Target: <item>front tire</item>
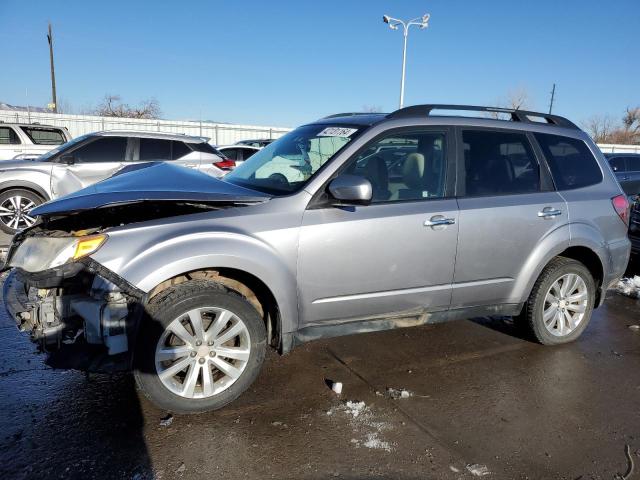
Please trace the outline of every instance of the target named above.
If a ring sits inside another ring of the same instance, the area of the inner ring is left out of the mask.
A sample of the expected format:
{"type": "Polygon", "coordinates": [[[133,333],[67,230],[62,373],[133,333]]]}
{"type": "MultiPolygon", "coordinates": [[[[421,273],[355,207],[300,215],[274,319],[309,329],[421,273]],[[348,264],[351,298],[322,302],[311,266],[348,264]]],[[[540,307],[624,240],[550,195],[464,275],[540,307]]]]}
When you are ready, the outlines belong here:
{"type": "Polygon", "coordinates": [[[147,315],[140,331],[134,357],[134,375],[141,391],[160,408],[176,413],[197,413],[221,408],[234,400],[250,386],[259,374],[266,352],[266,332],[264,323],[253,306],[241,295],[219,284],[209,281],[195,280],[185,282],[162,292],[152,299],[147,308],[147,315]]]}
{"type": "Polygon", "coordinates": [[[595,296],[595,282],[589,270],[581,263],[572,259],[561,257],[557,257],[547,265],[536,282],[520,316],[517,320],[527,331],[534,338],[540,343],[546,345],[556,345],[571,342],[578,338],[586,328],[590,320],[594,306],[595,296]]]}

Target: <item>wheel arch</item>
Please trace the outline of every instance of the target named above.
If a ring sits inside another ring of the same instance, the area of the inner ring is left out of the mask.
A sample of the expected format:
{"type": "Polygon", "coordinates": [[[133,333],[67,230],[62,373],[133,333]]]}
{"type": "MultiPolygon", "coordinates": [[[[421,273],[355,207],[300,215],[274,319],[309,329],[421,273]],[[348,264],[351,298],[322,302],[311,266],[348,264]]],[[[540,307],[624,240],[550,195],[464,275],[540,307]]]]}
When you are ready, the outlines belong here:
{"type": "Polygon", "coordinates": [[[603,247],[604,242],[596,230],[585,225],[577,227],[573,224],[564,226],[554,231],[542,240],[524,263],[519,276],[514,283],[511,297],[515,303],[524,303],[529,297],[535,283],[549,263],[556,257],[562,257],[571,258],[584,264],[591,273],[596,283],[596,294],[595,305],[599,306],[604,297],[603,286],[607,265],[603,247]]]}
{"type": "Polygon", "coordinates": [[[197,279],[210,281],[221,284],[240,294],[250,303],[254,306],[265,323],[267,333],[268,343],[282,353],[282,322],[278,303],[272,291],[263,280],[251,273],[235,268],[216,267],[193,270],[176,275],[163,281],[151,289],[147,295],[147,301],[150,301],[164,290],[187,281],[197,279]]]}
{"type": "Polygon", "coordinates": [[[0,194],[1,194],[9,190],[16,189],[28,190],[42,197],[45,201],[49,201],[51,199],[48,193],[39,185],[35,183],[26,181],[17,180],[8,181],[0,182],[0,194]]]}

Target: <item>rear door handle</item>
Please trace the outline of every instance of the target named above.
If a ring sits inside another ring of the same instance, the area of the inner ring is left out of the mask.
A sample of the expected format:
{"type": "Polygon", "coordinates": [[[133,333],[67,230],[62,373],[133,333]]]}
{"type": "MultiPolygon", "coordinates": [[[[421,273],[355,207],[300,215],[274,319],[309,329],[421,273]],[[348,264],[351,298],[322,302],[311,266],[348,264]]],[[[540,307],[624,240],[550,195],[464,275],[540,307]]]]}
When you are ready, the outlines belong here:
{"type": "Polygon", "coordinates": [[[441,215],[437,215],[432,217],[424,222],[424,226],[435,227],[433,226],[438,226],[451,225],[455,224],[455,218],[446,218],[441,215]]]}
{"type": "Polygon", "coordinates": [[[558,209],[556,209],[552,207],[545,207],[543,210],[538,212],[538,217],[545,218],[551,218],[562,215],[562,211],[558,209]]]}

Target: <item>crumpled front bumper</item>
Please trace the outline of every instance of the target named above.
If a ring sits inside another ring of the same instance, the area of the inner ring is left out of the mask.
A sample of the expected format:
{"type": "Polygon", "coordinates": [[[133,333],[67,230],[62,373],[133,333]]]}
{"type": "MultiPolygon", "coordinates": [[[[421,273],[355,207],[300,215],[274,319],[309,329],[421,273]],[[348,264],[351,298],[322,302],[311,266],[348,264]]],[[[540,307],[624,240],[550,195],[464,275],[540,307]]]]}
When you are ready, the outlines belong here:
{"type": "Polygon", "coordinates": [[[19,329],[24,331],[29,327],[25,328],[22,326],[31,319],[31,312],[35,306],[35,302],[29,298],[28,288],[24,282],[18,278],[18,271],[12,270],[3,283],[3,299],[5,307],[9,315],[16,323],[19,329]]]}
{"type": "Polygon", "coordinates": [[[6,278],[3,287],[3,299],[6,310],[21,331],[29,333],[32,341],[38,344],[42,350],[49,353],[48,364],[56,368],[71,368],[91,371],[110,372],[130,369],[132,356],[131,352],[134,345],[140,319],[143,311],[143,299],[117,276],[100,265],[79,262],[70,268],[63,266],[44,272],[30,273],[14,268],[6,278]]]}

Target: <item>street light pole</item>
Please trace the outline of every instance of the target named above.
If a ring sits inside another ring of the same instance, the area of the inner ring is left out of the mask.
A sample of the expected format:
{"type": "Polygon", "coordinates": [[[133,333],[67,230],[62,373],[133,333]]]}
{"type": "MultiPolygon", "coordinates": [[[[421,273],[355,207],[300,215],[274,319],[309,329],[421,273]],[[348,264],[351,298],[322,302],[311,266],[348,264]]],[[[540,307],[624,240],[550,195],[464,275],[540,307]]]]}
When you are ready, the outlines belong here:
{"type": "Polygon", "coordinates": [[[405,21],[393,18],[387,15],[382,16],[384,23],[387,23],[392,30],[397,30],[400,24],[402,25],[403,31],[403,46],[402,69],[400,92],[399,108],[403,108],[404,100],[405,77],[406,67],[406,53],[408,33],[410,26],[414,25],[418,26],[422,29],[428,27],[428,22],[430,18],[430,14],[426,14],[421,17],[417,17],[409,21],[405,21]]]}

